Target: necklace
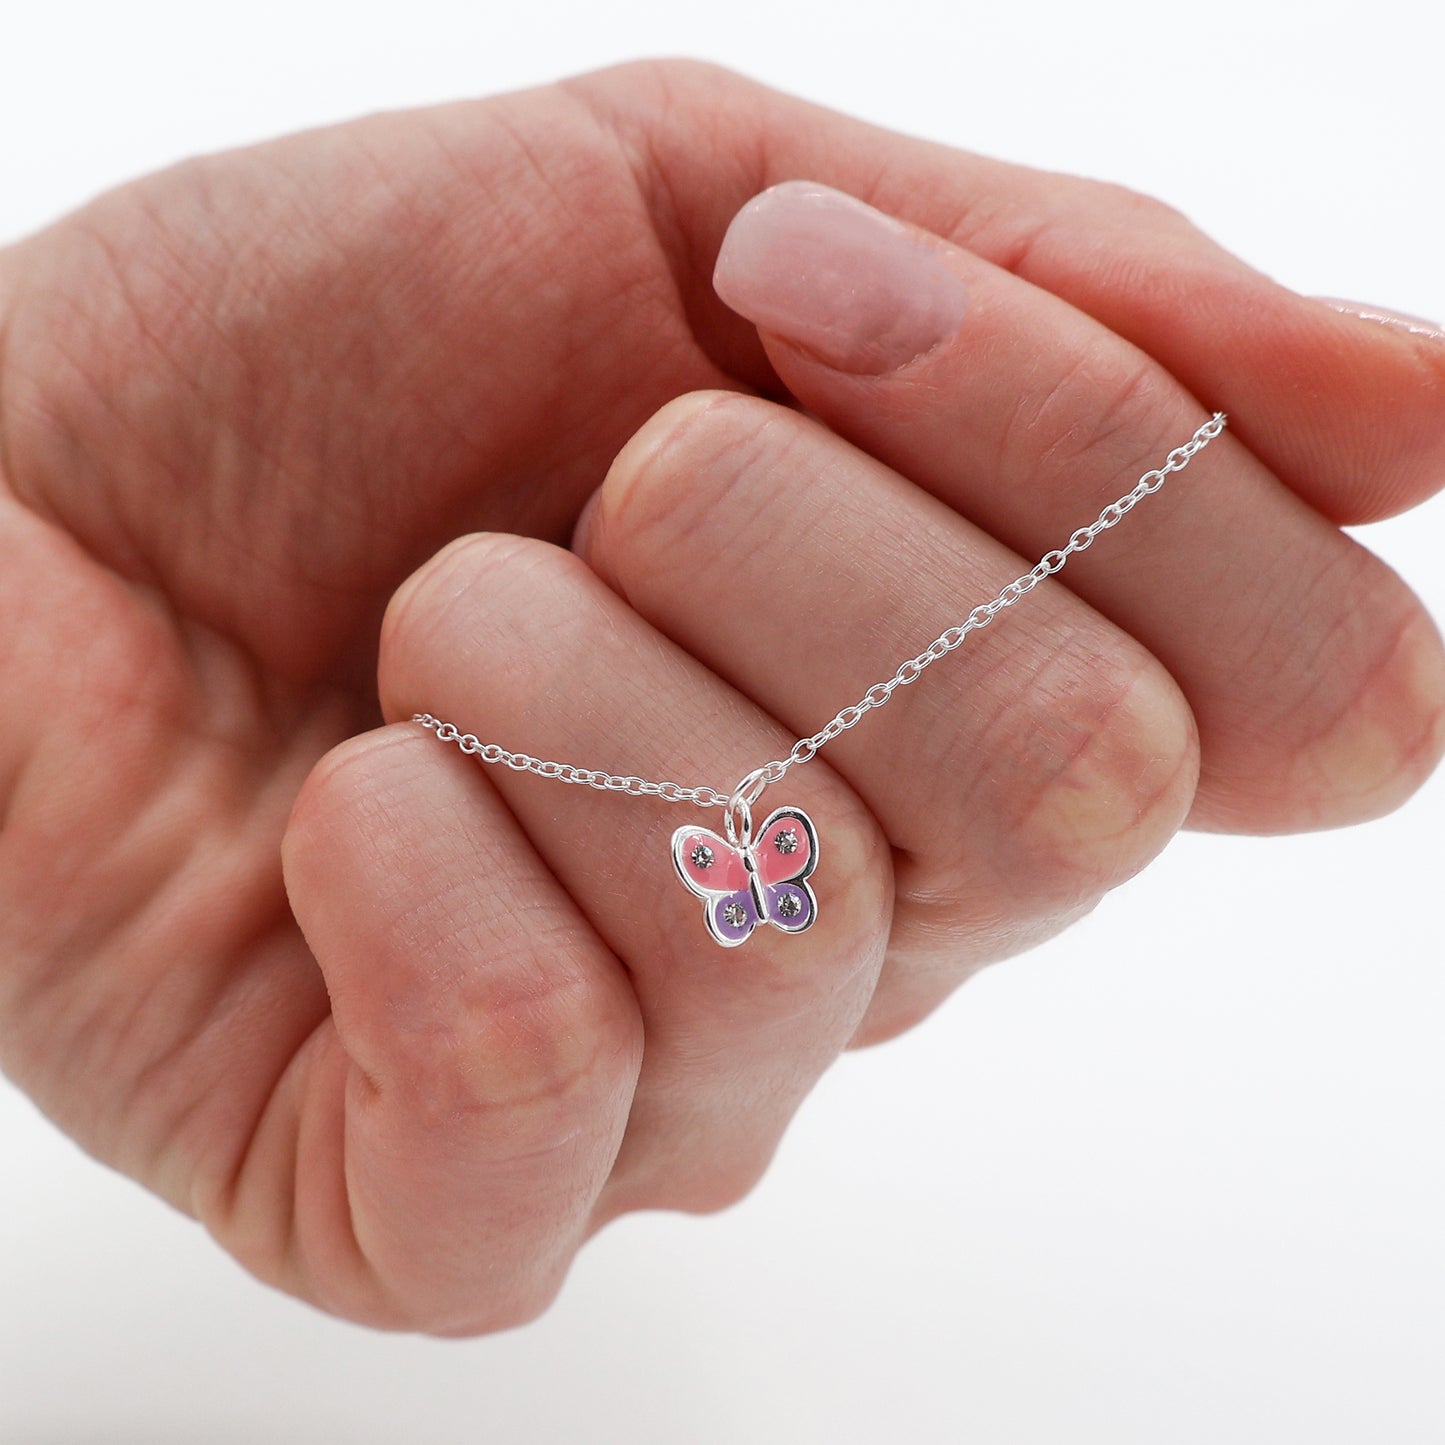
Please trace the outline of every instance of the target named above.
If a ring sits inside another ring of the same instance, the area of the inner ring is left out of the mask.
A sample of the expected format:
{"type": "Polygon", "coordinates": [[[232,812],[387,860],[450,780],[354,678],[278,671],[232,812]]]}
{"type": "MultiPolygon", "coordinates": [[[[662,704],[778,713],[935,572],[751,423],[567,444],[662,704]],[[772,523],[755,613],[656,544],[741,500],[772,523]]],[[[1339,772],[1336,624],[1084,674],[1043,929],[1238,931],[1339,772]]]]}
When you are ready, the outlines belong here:
{"type": "Polygon", "coordinates": [[[778,781],[790,767],[809,761],[825,743],[857,724],[868,711],[885,705],[896,689],[914,682],[928,666],[960,646],[970,633],[984,627],[1121,520],[1138,503],[1161,488],[1168,475],[1181,470],[1227,426],[1224,413],[1215,413],[1187,442],[1171,451],[1160,466],[1142,475],[1131,490],[1103,509],[1095,520],[1073,532],[1064,546],[1046,553],[1036,565],[944,631],[919,654],[903,662],[890,680],[872,685],[856,703],[844,708],[817,732],[796,741],[786,756],[751,770],[727,795],[707,786],[692,787],[613,774],[537,758],[487,743],[425,712],[411,719],[478,760],[598,789],[724,808],[724,836],[700,826],[681,826],[672,834],[671,858],[678,877],[689,891],[703,900],[703,921],[711,937],[726,948],[743,943],[762,922],[788,933],[801,933],[817,920],[817,899],[807,881],[818,862],[818,837],[811,819],[800,808],[778,807],[755,830],[752,811],[767,784],[778,781]]]}

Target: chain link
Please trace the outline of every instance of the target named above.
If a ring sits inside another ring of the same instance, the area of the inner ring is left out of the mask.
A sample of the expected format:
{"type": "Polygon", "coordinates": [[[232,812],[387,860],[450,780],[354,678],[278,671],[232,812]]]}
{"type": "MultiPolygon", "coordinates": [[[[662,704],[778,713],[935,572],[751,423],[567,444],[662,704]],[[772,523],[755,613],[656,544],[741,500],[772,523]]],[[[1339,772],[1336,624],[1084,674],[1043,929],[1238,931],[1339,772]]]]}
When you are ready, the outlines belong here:
{"type": "Polygon", "coordinates": [[[1117,525],[1142,499],[1158,491],[1170,474],[1181,470],[1228,425],[1224,413],[1215,413],[1187,442],[1171,451],[1162,465],[1142,475],[1130,491],[1103,508],[1094,521],[1072,533],[1064,547],[1049,551],[1027,572],[1005,585],[993,599],[974,608],[963,620],[947,628],[920,653],[904,661],[890,679],[873,684],[858,701],[842,709],[815,734],[798,739],[786,755],[751,771],[730,794],[707,787],[688,787],[669,781],[657,782],[549,761],[486,743],[427,713],[414,714],[411,720],[435,731],[438,738],[485,762],[606,791],[725,807],[746,790],[748,803],[754,802],[765,785],[780,780],[790,767],[809,761],[826,743],[857,724],[870,710],[883,706],[898,688],[913,683],[928,667],[960,646],[969,634],[984,627],[1064,566],[1069,557],[1088,548],[1102,532],[1117,525]]]}
{"type": "Polygon", "coordinates": [[[457,744],[461,751],[489,763],[499,763],[518,771],[528,771],[564,782],[589,786],[599,790],[623,792],[635,796],[658,796],[668,801],[689,801],[705,806],[726,806],[729,796],[708,787],[688,787],[672,782],[653,782],[634,776],[614,775],[509,751],[496,744],[483,744],[475,735],[462,733],[453,724],[441,721],[429,713],[414,714],[412,720],[434,731],[441,741],[457,744]]]}

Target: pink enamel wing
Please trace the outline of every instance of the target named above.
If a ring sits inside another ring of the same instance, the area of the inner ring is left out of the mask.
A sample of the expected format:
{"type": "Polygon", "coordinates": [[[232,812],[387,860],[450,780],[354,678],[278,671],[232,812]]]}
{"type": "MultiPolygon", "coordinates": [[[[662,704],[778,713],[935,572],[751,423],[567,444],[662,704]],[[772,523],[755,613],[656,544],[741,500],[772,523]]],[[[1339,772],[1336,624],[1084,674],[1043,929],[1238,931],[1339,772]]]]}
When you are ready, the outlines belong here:
{"type": "Polygon", "coordinates": [[[783,807],[770,814],[750,840],[738,846],[702,827],[681,827],[672,834],[672,854],[676,871],[686,887],[704,901],[704,920],[709,933],[720,944],[729,948],[745,941],[760,923],[766,922],[788,933],[801,933],[816,919],[817,901],[806,880],[817,864],[817,837],[811,820],[799,809],[783,807]]]}

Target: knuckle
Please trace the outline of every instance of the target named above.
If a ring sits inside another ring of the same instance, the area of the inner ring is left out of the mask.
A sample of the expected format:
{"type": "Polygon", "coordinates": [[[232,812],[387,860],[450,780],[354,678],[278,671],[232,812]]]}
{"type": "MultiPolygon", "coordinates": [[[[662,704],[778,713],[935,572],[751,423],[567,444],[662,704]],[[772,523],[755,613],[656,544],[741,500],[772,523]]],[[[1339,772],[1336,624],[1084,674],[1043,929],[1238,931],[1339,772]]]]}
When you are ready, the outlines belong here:
{"type": "Polygon", "coordinates": [[[1014,894],[1014,904],[1027,913],[1054,913],[1086,903],[1131,877],[1161,850],[1188,814],[1199,772],[1199,744],[1193,715],[1173,679],[1151,659],[1083,655],[1074,647],[1057,657],[1041,676],[1006,766],[997,776],[1006,789],[994,799],[1002,826],[1003,874],[1014,894]]]}
{"type": "Polygon", "coordinates": [[[1333,613],[1319,656],[1328,663],[1308,669],[1308,692],[1276,698],[1255,727],[1261,739],[1251,751],[1260,776],[1245,794],[1253,799],[1251,826],[1336,826],[1381,816],[1398,806],[1418,788],[1445,754],[1445,651],[1434,622],[1394,576],[1380,571],[1382,589],[1394,596],[1351,601],[1337,594],[1319,605],[1333,613]]]}
{"type": "Polygon", "coordinates": [[[512,903],[517,920],[503,931],[510,942],[496,942],[441,978],[399,920],[392,938],[377,941],[381,954],[391,965],[372,975],[384,979],[368,1006],[344,1012],[343,1043],[364,1069],[373,1102],[384,1095],[403,1108],[417,1135],[451,1135],[462,1124],[471,1138],[494,1137],[500,1158],[512,1163],[574,1148],[579,1119],[585,1128],[606,1111],[606,1095],[624,1058],[635,1064],[641,1052],[640,1025],[620,1009],[617,990],[576,926],[547,916],[541,906],[512,903]]]}
{"type": "Polygon", "coordinates": [[[1127,439],[1130,457],[1138,457],[1137,437],[1156,439],[1164,434],[1160,424],[1177,412],[1172,381],[1152,359],[1123,346],[1113,334],[1092,328],[1087,338],[1077,343],[1064,367],[1042,391],[1024,396],[1006,424],[1000,448],[1000,462],[1009,472],[1041,473],[1046,477],[1093,471],[1096,457],[1105,459],[1104,471],[1112,475],[1118,468],[1120,439],[1127,439]]]}
{"type": "Polygon", "coordinates": [[[529,606],[535,605],[539,593],[566,584],[570,575],[586,565],[569,550],[538,538],[507,533],[482,532],[463,535],[443,547],[405,580],[392,596],[383,617],[380,640],[383,673],[387,657],[400,649],[429,647],[443,634],[449,644],[472,637],[478,646],[487,645],[483,630],[489,618],[502,623],[517,604],[517,593],[527,594],[529,606]],[[457,608],[466,608],[466,626],[458,630],[454,625],[457,608]]]}
{"type": "Polygon", "coordinates": [[[322,760],[299,793],[282,848],[287,886],[326,977],[338,1038],[355,1065],[362,1106],[397,1105],[419,1137],[445,1136],[464,1124],[473,1136],[495,1138],[499,1158],[509,1161],[571,1147],[577,1124],[608,1115],[608,1091],[641,1057],[641,1023],[629,1006],[613,960],[579,915],[557,909],[549,899],[501,889],[488,895],[469,874],[441,870],[398,887],[395,907],[375,892],[389,887],[390,869],[374,865],[375,835],[403,836],[417,828],[416,768],[430,764],[432,740],[401,724],[341,744],[322,760]],[[335,942],[334,919],[365,896],[367,931],[335,942]]]}
{"type": "Polygon", "coordinates": [[[339,831],[346,827],[370,798],[385,797],[387,773],[404,757],[415,757],[415,739],[410,728],[388,727],[348,738],[332,747],[313,766],[296,792],[282,840],[282,861],[288,877],[313,864],[323,864],[339,831]]]}
{"type": "Polygon", "coordinates": [[[618,454],[600,491],[595,539],[598,550],[616,561],[682,542],[706,526],[726,493],[749,473],[786,412],[770,403],[729,391],[702,391],[685,394],[665,404],[637,431],[618,454]]]}
{"type": "Polygon", "coordinates": [[[1109,202],[1116,222],[1123,229],[1135,230],[1141,225],[1165,223],[1173,225],[1182,224],[1194,228],[1181,211],[1154,195],[1136,190],[1124,184],[1100,180],[1091,180],[1084,183],[1098,195],[1109,202]]]}
{"type": "MultiPolygon", "coordinates": [[[[492,1132],[498,1141],[499,1160],[512,1164],[572,1147],[577,1117],[592,1117],[596,1087],[616,1049],[616,1020],[595,1007],[596,991],[564,965],[542,970],[508,968],[508,959],[486,960],[487,983],[447,1018],[418,1018],[411,1004],[377,1010],[377,1023],[356,1049],[368,1059],[367,1077],[374,1096],[387,1096],[404,1107],[416,1136],[452,1135],[461,1124],[472,1137],[492,1132]]],[[[355,1027],[349,1031],[348,1044],[357,1043],[355,1027]]]]}

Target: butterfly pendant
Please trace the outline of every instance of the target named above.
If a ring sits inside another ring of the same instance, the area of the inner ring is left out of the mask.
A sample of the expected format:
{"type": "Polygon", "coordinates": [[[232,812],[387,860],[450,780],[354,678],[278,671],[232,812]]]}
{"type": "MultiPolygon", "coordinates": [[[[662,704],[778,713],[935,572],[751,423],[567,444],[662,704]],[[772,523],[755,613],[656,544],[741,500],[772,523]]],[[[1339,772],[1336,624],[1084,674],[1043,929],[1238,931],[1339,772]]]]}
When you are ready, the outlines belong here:
{"type": "Polygon", "coordinates": [[[805,880],[815,870],[818,846],[814,825],[800,809],[784,807],[771,812],[750,841],[739,846],[702,827],[681,827],[672,834],[672,855],[676,871],[686,887],[704,901],[704,922],[712,938],[727,948],[744,942],[761,922],[767,922],[787,933],[799,933],[810,927],[816,918],[817,900],[805,880]]]}

